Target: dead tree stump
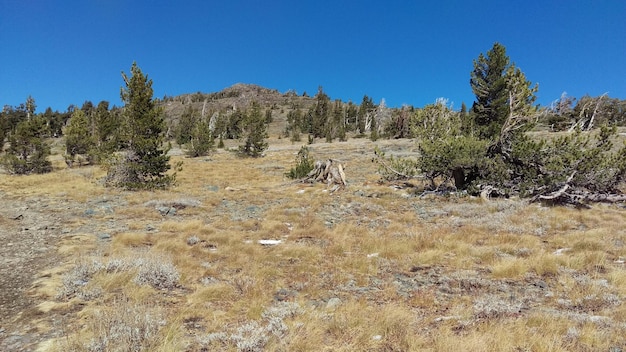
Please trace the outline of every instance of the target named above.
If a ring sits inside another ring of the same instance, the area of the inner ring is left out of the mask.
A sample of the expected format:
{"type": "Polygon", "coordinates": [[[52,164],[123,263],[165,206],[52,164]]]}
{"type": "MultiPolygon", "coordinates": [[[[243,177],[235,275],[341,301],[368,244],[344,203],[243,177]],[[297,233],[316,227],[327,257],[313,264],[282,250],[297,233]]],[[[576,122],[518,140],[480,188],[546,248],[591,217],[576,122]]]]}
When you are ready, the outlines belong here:
{"type": "Polygon", "coordinates": [[[327,184],[328,186],[333,185],[337,185],[340,187],[346,187],[346,179],[344,171],[345,167],[346,166],[339,161],[334,159],[330,159],[323,161],[315,161],[314,168],[303,181],[312,182],[322,182],[327,184]]]}

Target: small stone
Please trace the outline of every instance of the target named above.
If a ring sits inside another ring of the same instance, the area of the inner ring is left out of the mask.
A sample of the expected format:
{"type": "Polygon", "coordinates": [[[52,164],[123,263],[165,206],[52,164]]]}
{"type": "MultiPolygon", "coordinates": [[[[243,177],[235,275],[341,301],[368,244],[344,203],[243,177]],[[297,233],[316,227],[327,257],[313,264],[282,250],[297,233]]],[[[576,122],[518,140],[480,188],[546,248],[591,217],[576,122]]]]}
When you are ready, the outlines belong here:
{"type": "Polygon", "coordinates": [[[156,208],[159,213],[164,216],[168,215],[169,216],[177,215],[176,214],[176,208],[172,207],[168,207],[164,206],[165,207],[158,207],[156,208]]]}
{"type": "Polygon", "coordinates": [[[341,299],[337,298],[338,297],[334,297],[330,299],[329,299],[326,305],[326,308],[329,309],[333,309],[340,305],[342,303],[341,299]]]}
{"type": "Polygon", "coordinates": [[[107,233],[102,233],[98,235],[98,239],[103,240],[110,240],[111,238],[111,234],[107,233]]]}
{"type": "Polygon", "coordinates": [[[275,240],[265,239],[263,240],[258,240],[258,243],[265,246],[270,246],[277,245],[282,243],[282,240],[275,240]]]}
{"type": "Polygon", "coordinates": [[[372,335],[372,340],[378,341],[382,339],[382,335],[374,335],[373,337],[372,335]]]}
{"type": "Polygon", "coordinates": [[[291,298],[296,296],[296,292],[283,288],[281,288],[275,293],[274,298],[277,301],[286,301],[290,299],[291,298]]]}

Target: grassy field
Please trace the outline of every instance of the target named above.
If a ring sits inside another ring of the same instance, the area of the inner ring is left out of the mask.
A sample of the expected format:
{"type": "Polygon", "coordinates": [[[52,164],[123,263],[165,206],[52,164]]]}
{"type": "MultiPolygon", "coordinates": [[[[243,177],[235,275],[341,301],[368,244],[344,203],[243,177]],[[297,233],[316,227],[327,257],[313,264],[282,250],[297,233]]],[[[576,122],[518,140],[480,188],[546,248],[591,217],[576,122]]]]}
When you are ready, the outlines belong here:
{"type": "MultiPolygon", "coordinates": [[[[373,157],[374,142],[355,139],[345,143],[315,144],[309,147],[314,159],[338,158],[347,165],[348,188],[331,193],[326,186],[294,183],[283,175],[292,167],[299,147],[285,140],[273,140],[265,158],[242,159],[222,149],[210,157],[193,159],[174,156],[173,161],[184,160],[183,171],[178,174],[178,186],[164,192],[127,192],[102,188],[98,180],[104,173],[97,168],[64,169],[59,163],[54,174],[3,179],[2,190],[15,197],[64,197],[86,204],[86,212],[70,218],[69,230],[57,248],[64,261],[52,268],[38,286],[43,329],[59,328],[45,321],[46,312],[62,312],[66,318],[61,336],[40,345],[40,350],[53,351],[442,351],[619,351],[626,348],[626,209],[621,205],[594,205],[591,209],[551,208],[515,199],[486,201],[464,196],[422,196],[413,189],[401,189],[379,184],[373,157]],[[260,240],[277,240],[279,245],[263,245],[260,240]],[[107,199],[107,207],[92,205],[102,199],[107,199]]],[[[376,142],[388,153],[410,153],[414,145],[405,140],[376,142]]]]}

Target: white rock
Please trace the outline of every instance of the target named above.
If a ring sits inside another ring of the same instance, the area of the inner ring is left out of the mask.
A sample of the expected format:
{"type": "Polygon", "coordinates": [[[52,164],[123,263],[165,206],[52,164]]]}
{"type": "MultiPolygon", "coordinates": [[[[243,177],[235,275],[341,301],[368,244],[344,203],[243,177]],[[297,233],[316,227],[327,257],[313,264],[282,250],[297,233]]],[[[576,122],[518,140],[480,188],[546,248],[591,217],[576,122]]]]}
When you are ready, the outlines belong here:
{"type": "Polygon", "coordinates": [[[258,243],[262,245],[269,246],[273,245],[277,245],[283,242],[281,241],[283,240],[275,240],[265,239],[263,240],[258,240],[258,243]]]}
{"type": "Polygon", "coordinates": [[[554,252],[552,253],[555,255],[562,255],[564,252],[569,251],[572,249],[570,248],[562,248],[558,249],[554,252]]]}
{"type": "Polygon", "coordinates": [[[334,297],[330,299],[329,299],[326,306],[327,309],[331,309],[336,307],[340,305],[342,303],[341,299],[337,298],[338,297],[334,297]]]}

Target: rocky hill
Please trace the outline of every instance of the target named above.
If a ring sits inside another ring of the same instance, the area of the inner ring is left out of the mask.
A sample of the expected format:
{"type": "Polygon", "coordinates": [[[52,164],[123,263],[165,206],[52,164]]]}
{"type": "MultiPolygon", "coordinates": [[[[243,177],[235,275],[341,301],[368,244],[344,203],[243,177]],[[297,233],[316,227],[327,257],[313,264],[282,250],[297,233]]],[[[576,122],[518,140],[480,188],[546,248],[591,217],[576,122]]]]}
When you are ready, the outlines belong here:
{"type": "Polygon", "coordinates": [[[304,95],[299,95],[293,91],[282,93],[275,89],[271,89],[252,84],[238,83],[219,92],[205,93],[200,92],[180,95],[173,97],[166,97],[158,103],[163,107],[169,126],[174,126],[187,107],[191,105],[193,109],[203,116],[210,116],[217,112],[230,113],[235,110],[246,109],[253,101],[257,101],[264,109],[271,109],[274,122],[270,126],[269,133],[275,137],[283,131],[286,125],[286,116],[289,111],[299,108],[305,110],[314,104],[314,98],[304,95]]]}

